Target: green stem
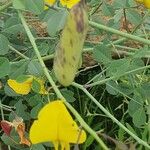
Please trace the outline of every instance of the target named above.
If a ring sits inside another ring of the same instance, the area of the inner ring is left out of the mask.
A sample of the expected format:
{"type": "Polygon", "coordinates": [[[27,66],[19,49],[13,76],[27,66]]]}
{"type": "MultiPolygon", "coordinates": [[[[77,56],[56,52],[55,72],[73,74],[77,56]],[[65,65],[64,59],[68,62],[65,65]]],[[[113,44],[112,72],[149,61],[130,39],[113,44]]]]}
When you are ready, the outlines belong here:
{"type": "Polygon", "coordinates": [[[120,31],[106,26],[105,25],[99,24],[95,22],[89,21],[89,24],[93,27],[103,30],[116,34],[127,38],[130,39],[134,40],[135,41],[141,42],[141,43],[150,45],[150,40],[145,39],[134,35],[123,32],[120,31]]]}
{"type": "Polygon", "coordinates": [[[10,45],[9,46],[10,51],[11,50],[20,56],[25,59],[29,59],[30,58],[21,53],[16,49],[10,45]]]}
{"type": "MultiPolygon", "coordinates": [[[[130,47],[118,45],[113,45],[116,47],[121,49],[125,49],[133,52],[136,51],[139,51],[139,49],[130,47]]],[[[133,54],[135,53],[131,53],[133,54]]]]}
{"type": "MultiPolygon", "coordinates": [[[[115,44],[119,44],[127,40],[127,38],[121,38],[121,39],[114,41],[111,43],[106,45],[106,46],[111,47],[113,46],[111,45],[114,45],[119,48],[122,48],[121,46],[119,47],[119,45],[115,45],[115,44]]],[[[139,24],[139,26],[138,24],[132,32],[133,34],[135,32],[140,25],[144,22],[145,18],[147,18],[147,16],[148,16],[150,12],[146,13],[142,20],[139,24]]],[[[47,55],[49,56],[42,57],[44,61],[46,60],[53,59],[54,55],[53,54],[51,55],[47,55]]],[[[92,52],[93,50],[93,48],[87,48],[82,51],[84,52],[92,52]]],[[[138,49],[131,48],[127,48],[130,50],[136,50],[138,49]]],[[[102,44],[103,44],[103,42],[99,42],[102,44]]],[[[144,36],[146,35],[142,35],[140,36],[144,36]]]]}
{"type": "Polygon", "coordinates": [[[4,120],[4,116],[2,104],[0,99],[0,104],[1,116],[2,120],[4,120]]]}
{"type": "Polygon", "coordinates": [[[143,70],[150,68],[150,65],[146,65],[148,66],[140,67],[139,68],[129,71],[125,72],[125,73],[117,76],[113,76],[109,78],[107,78],[103,80],[98,81],[90,84],[85,85],[86,87],[90,87],[98,85],[103,84],[111,80],[118,78],[122,76],[128,75],[135,72],[143,70]]]}
{"type": "Polygon", "coordinates": [[[37,57],[42,67],[45,74],[45,75],[53,88],[58,97],[59,98],[63,100],[66,105],[74,115],[83,127],[93,136],[104,150],[108,150],[108,148],[98,136],[95,131],[90,128],[78,113],[65,99],[56,85],[49,73],[48,70],[45,65],[43,61],[37,46],[35,42],[35,39],[32,34],[22,14],[19,10],[18,12],[19,16],[25,29],[29,39],[32,45],[36,55],[37,55],[37,57]]]}
{"type": "MultiPolygon", "coordinates": [[[[52,55],[48,55],[41,58],[45,61],[48,60],[49,60],[54,58],[54,54],[50,54],[52,55]]],[[[93,51],[93,48],[87,48],[83,49],[83,52],[89,52],[93,51]]]]}
{"type": "Polygon", "coordinates": [[[120,122],[112,115],[109,113],[109,111],[104,108],[91,94],[81,85],[76,83],[72,83],[73,87],[74,85],[75,87],[80,89],[93,101],[101,110],[102,111],[110,118],[121,128],[123,129],[131,136],[140,144],[141,144],[146,147],[150,149],[150,144],[149,146],[147,142],[146,144],[146,142],[142,140],[133,133],[128,129],[120,122]]]}

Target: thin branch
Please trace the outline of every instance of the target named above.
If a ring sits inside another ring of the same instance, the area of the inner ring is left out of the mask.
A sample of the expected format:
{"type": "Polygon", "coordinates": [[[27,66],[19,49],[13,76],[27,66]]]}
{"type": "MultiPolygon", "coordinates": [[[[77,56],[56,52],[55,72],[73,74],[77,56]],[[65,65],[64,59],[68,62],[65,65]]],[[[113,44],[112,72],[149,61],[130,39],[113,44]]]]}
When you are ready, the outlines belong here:
{"type": "Polygon", "coordinates": [[[81,125],[82,126],[95,138],[99,144],[104,150],[108,150],[108,148],[98,136],[94,130],[90,128],[82,118],[78,112],[69,104],[63,96],[58,88],[50,75],[48,70],[45,65],[43,61],[37,46],[35,42],[35,39],[32,34],[22,14],[19,10],[18,13],[21,20],[26,32],[31,43],[39,61],[42,67],[45,74],[45,75],[53,88],[58,97],[59,98],[63,100],[66,105],[74,115],[80,123],[81,125]]]}
{"type": "Polygon", "coordinates": [[[9,46],[10,51],[11,50],[20,56],[25,59],[29,59],[30,58],[21,53],[16,49],[12,46],[10,44],[9,46]]]}
{"type": "Polygon", "coordinates": [[[131,39],[135,41],[137,41],[141,43],[150,45],[150,40],[145,39],[134,35],[123,32],[112,28],[106,26],[101,24],[99,24],[95,22],[89,21],[89,24],[93,27],[103,30],[113,33],[126,38],[131,39]]]}
{"type": "Polygon", "coordinates": [[[110,113],[110,112],[103,107],[89,92],[81,85],[76,83],[72,83],[73,86],[80,89],[81,90],[96,104],[100,110],[104,112],[110,119],[111,117],[111,120],[115,122],[119,127],[123,129],[131,136],[140,144],[141,144],[146,147],[150,149],[150,145],[148,145],[148,143],[142,140],[133,133],[127,128],[119,121],[111,114],[110,113]]]}
{"type": "Polygon", "coordinates": [[[143,70],[150,68],[150,65],[148,65],[146,66],[137,68],[133,70],[131,70],[117,76],[113,76],[105,79],[103,80],[98,81],[90,84],[85,85],[85,87],[90,87],[103,84],[111,80],[113,80],[117,78],[119,78],[123,76],[128,75],[135,72],[143,70]]]}

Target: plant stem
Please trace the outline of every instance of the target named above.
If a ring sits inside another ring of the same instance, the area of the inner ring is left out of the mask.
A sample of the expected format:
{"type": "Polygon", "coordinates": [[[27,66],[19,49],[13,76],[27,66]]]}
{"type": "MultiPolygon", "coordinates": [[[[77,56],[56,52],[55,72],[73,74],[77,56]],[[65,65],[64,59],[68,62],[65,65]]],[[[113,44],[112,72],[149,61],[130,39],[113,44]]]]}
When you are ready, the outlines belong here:
{"type": "Polygon", "coordinates": [[[10,51],[11,50],[20,56],[25,59],[29,59],[30,58],[21,53],[16,49],[10,45],[9,46],[10,51]]]}
{"type": "Polygon", "coordinates": [[[130,39],[134,40],[135,41],[141,42],[141,43],[150,45],[150,40],[145,39],[134,35],[123,32],[117,30],[106,26],[101,24],[99,24],[95,22],[89,21],[89,24],[93,27],[103,30],[116,34],[127,38],[130,39]]]}
{"type": "Polygon", "coordinates": [[[103,84],[111,80],[118,78],[122,76],[131,74],[132,73],[146,69],[150,68],[150,65],[146,65],[148,66],[140,67],[139,68],[129,71],[125,72],[125,73],[117,76],[113,76],[105,79],[103,80],[98,81],[90,84],[85,85],[85,87],[90,87],[98,85],[103,84]]]}
{"type": "Polygon", "coordinates": [[[4,120],[4,116],[2,104],[0,99],[0,104],[1,116],[2,120],[4,120]]]}
{"type": "Polygon", "coordinates": [[[104,150],[108,150],[108,148],[98,136],[95,131],[90,128],[82,118],[79,114],[65,99],[56,85],[49,73],[48,70],[45,65],[43,61],[37,46],[35,42],[35,39],[32,34],[22,14],[19,10],[18,12],[19,16],[21,20],[26,32],[31,43],[39,61],[42,67],[45,74],[45,75],[53,88],[58,97],[59,98],[63,100],[63,101],[70,110],[74,115],[83,127],[93,136],[104,150]]]}
{"type": "MultiPolygon", "coordinates": [[[[48,55],[41,58],[45,61],[48,60],[49,60],[54,58],[54,54],[50,54],[52,55],[48,55]]],[[[85,52],[89,52],[93,51],[93,48],[86,48],[84,49],[83,50],[83,54],[85,52]]]]}
{"type": "Polygon", "coordinates": [[[73,86],[80,89],[94,102],[100,109],[102,111],[110,118],[121,128],[123,129],[131,136],[140,144],[141,144],[150,149],[150,144],[149,146],[147,142],[146,144],[146,142],[142,140],[133,133],[128,129],[121,123],[111,114],[110,115],[109,111],[104,108],[91,94],[81,85],[76,83],[72,83],[73,86]]]}

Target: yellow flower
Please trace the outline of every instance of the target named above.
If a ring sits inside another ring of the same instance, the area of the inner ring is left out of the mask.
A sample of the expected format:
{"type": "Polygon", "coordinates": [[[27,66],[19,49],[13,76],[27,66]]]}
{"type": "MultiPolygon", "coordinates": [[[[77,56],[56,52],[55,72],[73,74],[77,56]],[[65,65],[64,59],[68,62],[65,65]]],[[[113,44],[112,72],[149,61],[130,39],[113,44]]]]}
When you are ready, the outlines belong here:
{"type": "Polygon", "coordinates": [[[27,78],[22,82],[18,82],[17,80],[9,79],[7,82],[10,87],[18,94],[26,95],[31,91],[32,87],[33,80],[35,80],[39,83],[40,87],[40,89],[39,93],[42,94],[48,94],[48,93],[45,88],[44,85],[45,81],[44,83],[44,80],[41,79],[30,75],[25,77],[27,78]]]}
{"type": "Polygon", "coordinates": [[[143,4],[146,8],[150,9],[150,0],[134,0],[137,2],[143,4]]]}
{"type": "Polygon", "coordinates": [[[70,150],[70,143],[79,143],[77,144],[83,143],[86,139],[86,134],[84,130],[80,130],[76,123],[72,118],[67,109],[62,101],[58,100],[49,103],[41,109],[38,115],[38,120],[34,121],[30,129],[29,136],[32,143],[33,144],[35,144],[45,142],[50,142],[50,141],[54,144],[55,150],[58,150],[59,145],[61,146],[61,150],[70,150]]]}
{"type": "MultiPolygon", "coordinates": [[[[62,5],[68,7],[66,8],[71,8],[81,0],[60,0],[60,2],[62,5]]],[[[46,3],[50,5],[53,5],[54,4],[56,0],[45,0],[45,4],[46,3]]],[[[46,6],[45,8],[47,8],[46,6]]]]}
{"type": "Polygon", "coordinates": [[[9,79],[7,82],[10,87],[18,94],[27,95],[31,90],[31,89],[33,78],[32,76],[28,76],[30,77],[28,78],[23,82],[21,82],[21,83],[16,81],[16,80],[9,79]]]}
{"type": "Polygon", "coordinates": [[[46,3],[50,5],[53,5],[54,4],[56,0],[45,0],[45,4],[46,3]]]}
{"type": "Polygon", "coordinates": [[[81,0],[60,0],[60,1],[62,5],[68,7],[66,8],[71,8],[81,0]]]}
{"type": "Polygon", "coordinates": [[[146,8],[150,9],[150,0],[144,0],[143,3],[146,8]]]}

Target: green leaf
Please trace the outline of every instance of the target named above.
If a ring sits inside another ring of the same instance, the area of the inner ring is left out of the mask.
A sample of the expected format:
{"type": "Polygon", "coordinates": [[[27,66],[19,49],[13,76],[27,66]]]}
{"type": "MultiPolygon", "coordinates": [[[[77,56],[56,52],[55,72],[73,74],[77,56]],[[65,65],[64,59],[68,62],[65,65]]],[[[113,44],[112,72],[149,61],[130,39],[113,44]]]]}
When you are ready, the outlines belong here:
{"type": "Polygon", "coordinates": [[[43,101],[42,100],[40,95],[38,94],[37,94],[33,96],[32,95],[28,95],[30,96],[25,100],[28,102],[29,106],[33,107],[39,104],[39,102],[43,101]]]}
{"type": "MultiPolygon", "coordinates": [[[[141,67],[144,67],[145,66],[143,61],[141,59],[137,58],[138,59],[132,59],[132,61],[131,61],[129,66],[128,67],[128,71],[132,71],[137,69],[141,67]]],[[[134,71],[132,74],[131,72],[132,75],[143,72],[143,70],[138,70],[140,71],[134,71]]]]}
{"type": "Polygon", "coordinates": [[[26,9],[34,13],[35,14],[41,14],[43,12],[44,8],[44,1],[42,0],[35,0],[37,1],[33,0],[27,0],[25,1],[26,9]]]}
{"type": "Polygon", "coordinates": [[[118,95],[116,94],[125,95],[129,95],[134,92],[134,90],[131,86],[130,84],[121,83],[117,83],[114,81],[110,81],[106,83],[106,89],[108,92],[109,93],[112,95],[118,95]]]}
{"type": "MultiPolygon", "coordinates": [[[[118,133],[118,139],[121,141],[123,141],[125,137],[126,132],[121,128],[119,128],[118,133]]],[[[124,123],[124,119],[122,117],[122,120],[120,121],[124,126],[125,124],[124,123]]]]}
{"type": "Polygon", "coordinates": [[[98,62],[106,64],[111,62],[112,58],[111,60],[111,53],[110,48],[106,47],[104,44],[100,44],[100,45],[94,47],[93,54],[94,57],[97,62],[98,60],[98,62]]]}
{"type": "Polygon", "coordinates": [[[140,96],[136,95],[135,94],[132,100],[131,99],[128,105],[128,109],[130,116],[133,116],[136,111],[142,107],[143,107],[143,102],[140,96]]]}
{"type": "Polygon", "coordinates": [[[104,1],[102,5],[102,11],[105,16],[113,16],[113,7],[112,9],[111,5],[108,4],[104,1]]]}
{"type": "Polygon", "coordinates": [[[52,14],[47,23],[48,25],[48,29],[47,27],[49,35],[51,36],[55,36],[57,32],[58,32],[62,29],[63,29],[64,26],[66,21],[66,16],[67,18],[68,12],[64,9],[62,10],[52,14]]]}
{"type": "Polygon", "coordinates": [[[42,13],[39,17],[41,18],[43,22],[47,22],[52,15],[54,14],[59,10],[52,9],[54,8],[50,8],[48,9],[42,13]]]}
{"type": "Polygon", "coordinates": [[[128,70],[130,63],[131,62],[127,59],[118,59],[120,60],[115,60],[111,62],[111,63],[108,67],[107,74],[110,76],[118,76],[122,75],[128,70]]]}
{"type": "Polygon", "coordinates": [[[42,55],[40,56],[44,56],[48,54],[48,52],[51,48],[50,44],[51,46],[51,42],[47,41],[43,41],[45,42],[41,42],[39,46],[38,46],[40,54],[42,55]]]}
{"type": "Polygon", "coordinates": [[[62,89],[61,91],[63,95],[68,102],[74,102],[75,100],[75,98],[73,97],[74,95],[75,94],[71,91],[66,89],[62,89]]]}
{"type": "Polygon", "coordinates": [[[132,86],[130,85],[132,84],[126,83],[119,83],[118,86],[118,90],[127,95],[129,95],[134,92],[134,90],[132,86]]]}
{"type": "Polygon", "coordinates": [[[6,28],[3,28],[5,29],[1,32],[6,33],[10,35],[17,35],[19,33],[24,33],[24,29],[23,25],[19,23],[20,24],[15,24],[6,28]]]}
{"type": "Polygon", "coordinates": [[[10,70],[10,64],[8,59],[4,57],[0,57],[0,78],[1,78],[9,74],[10,70]]]}
{"type": "MultiPolygon", "coordinates": [[[[29,150],[29,149],[27,146],[25,149],[25,146],[21,144],[19,144],[20,139],[17,133],[15,133],[17,132],[13,130],[12,135],[11,133],[11,137],[10,137],[5,134],[4,133],[1,137],[2,141],[7,145],[10,145],[11,147],[11,149],[18,150],[29,150]]],[[[27,133],[24,134],[29,135],[27,133]]],[[[3,148],[2,150],[4,150],[3,148]]]]}
{"type": "Polygon", "coordinates": [[[13,136],[13,140],[11,139],[12,137],[11,138],[5,134],[4,133],[1,137],[1,140],[7,145],[9,145],[16,149],[22,149],[22,147],[18,144],[13,141],[14,140],[18,142],[19,142],[19,137],[17,136],[13,136]]]}
{"type": "Polygon", "coordinates": [[[118,86],[115,81],[110,81],[106,83],[106,89],[109,94],[113,95],[117,95],[118,94],[118,86]],[[115,90],[116,88],[117,90],[115,90]]]}
{"type": "Polygon", "coordinates": [[[40,63],[37,61],[32,60],[32,62],[31,60],[29,64],[28,65],[28,70],[29,74],[30,74],[34,76],[43,76],[44,72],[43,74],[43,69],[40,63]]]}
{"type": "Polygon", "coordinates": [[[128,2],[127,4],[128,0],[115,0],[113,3],[114,8],[123,8],[127,7],[127,6],[128,2]]]}
{"type": "Polygon", "coordinates": [[[43,12],[44,8],[44,1],[42,0],[35,0],[37,1],[33,0],[13,0],[13,7],[16,9],[24,10],[28,10],[36,14],[41,14],[43,12]]]}
{"type": "Polygon", "coordinates": [[[25,81],[29,78],[31,77],[27,75],[21,75],[17,77],[16,80],[17,82],[21,83],[25,81]]]}
{"type": "Polygon", "coordinates": [[[13,7],[16,9],[25,10],[25,1],[28,1],[26,0],[13,0],[13,7]]]}
{"type": "Polygon", "coordinates": [[[8,53],[9,48],[8,44],[9,46],[9,41],[8,40],[4,35],[0,34],[0,55],[4,55],[8,53]]]}
{"type": "Polygon", "coordinates": [[[133,10],[129,9],[128,9],[126,13],[128,21],[135,25],[139,25],[141,23],[142,19],[142,18],[138,12],[139,11],[136,11],[132,9],[133,10]]]}
{"type": "Polygon", "coordinates": [[[39,81],[38,83],[37,81],[33,79],[32,84],[32,90],[37,93],[39,93],[41,88],[40,83],[39,85],[39,81]]]}
{"type": "Polygon", "coordinates": [[[147,116],[150,116],[150,104],[147,106],[146,107],[147,112],[145,112],[149,115],[147,116]]]}
{"type": "Polygon", "coordinates": [[[149,99],[150,101],[150,83],[148,81],[147,83],[143,83],[140,90],[141,93],[144,98],[145,99],[149,99]]]}
{"type": "Polygon", "coordinates": [[[25,73],[26,69],[27,69],[28,61],[19,61],[15,63],[12,63],[11,65],[11,69],[9,75],[9,76],[11,79],[15,79],[19,76],[25,73]]]}
{"type": "Polygon", "coordinates": [[[145,124],[146,122],[146,116],[145,109],[142,107],[140,107],[140,108],[136,110],[132,117],[133,117],[133,122],[135,125],[135,126],[139,127],[145,124]]]}
{"type": "Polygon", "coordinates": [[[148,47],[143,47],[145,48],[140,49],[134,53],[136,54],[133,55],[133,58],[137,58],[150,57],[150,49],[146,48],[148,47]]]}
{"type": "Polygon", "coordinates": [[[18,24],[12,23],[12,25],[5,26],[5,27],[2,31],[3,34],[5,34],[14,47],[18,47],[15,45],[18,44],[16,45],[20,44],[22,45],[24,40],[25,40],[27,36],[25,31],[23,25],[18,22],[18,24]]]}
{"type": "Polygon", "coordinates": [[[5,29],[15,25],[18,24],[20,24],[20,20],[17,15],[15,15],[11,17],[6,20],[5,25],[5,29]]]}
{"type": "Polygon", "coordinates": [[[120,21],[123,16],[123,12],[121,8],[120,10],[115,11],[115,14],[113,18],[114,18],[114,22],[117,23],[120,21]]]}
{"type": "Polygon", "coordinates": [[[42,144],[35,144],[31,146],[31,150],[46,150],[42,144]]]}
{"type": "Polygon", "coordinates": [[[17,94],[16,94],[15,90],[14,92],[13,89],[11,89],[7,84],[4,86],[4,90],[6,95],[11,97],[16,96],[14,97],[19,96],[21,95],[17,94]]]}
{"type": "Polygon", "coordinates": [[[31,118],[36,119],[37,119],[38,114],[42,107],[43,107],[42,103],[39,102],[39,104],[32,108],[30,114],[31,118]]]}
{"type": "Polygon", "coordinates": [[[145,124],[146,122],[146,112],[143,105],[144,105],[144,101],[142,96],[141,95],[141,91],[140,93],[139,89],[136,89],[134,93],[134,95],[133,99],[129,102],[128,106],[128,110],[130,115],[133,119],[133,122],[135,126],[139,127],[145,124]]]}
{"type": "MultiPolygon", "coordinates": [[[[30,120],[30,115],[28,111],[27,113],[27,106],[21,102],[23,101],[21,100],[20,100],[14,105],[16,109],[16,110],[15,112],[18,116],[23,118],[23,120],[30,120]]],[[[14,113],[11,113],[9,116],[9,120],[11,120],[11,121],[15,118],[14,113]]]]}
{"type": "Polygon", "coordinates": [[[94,140],[93,136],[90,135],[90,137],[89,135],[85,142],[83,146],[83,150],[87,150],[88,148],[89,146],[90,148],[90,144],[91,146],[94,140]]]}

